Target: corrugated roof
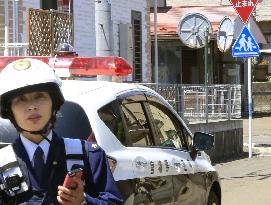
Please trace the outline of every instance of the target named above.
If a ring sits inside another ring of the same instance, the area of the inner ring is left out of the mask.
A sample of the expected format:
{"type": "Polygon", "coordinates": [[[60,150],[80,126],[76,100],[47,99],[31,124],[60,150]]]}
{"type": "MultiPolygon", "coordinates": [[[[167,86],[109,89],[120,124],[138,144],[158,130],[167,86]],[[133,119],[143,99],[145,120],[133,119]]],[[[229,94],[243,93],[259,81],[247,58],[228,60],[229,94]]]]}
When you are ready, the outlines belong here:
{"type": "MultiPolygon", "coordinates": [[[[183,7],[172,7],[158,8],[157,17],[157,31],[158,35],[162,36],[165,35],[165,36],[172,35],[177,35],[177,28],[179,21],[181,17],[188,13],[199,13],[203,15],[208,18],[212,25],[212,29],[215,33],[218,29],[219,23],[226,15],[234,20],[237,16],[236,12],[235,11],[232,6],[193,6],[185,7],[181,6],[183,7]]],[[[153,10],[151,10],[150,18],[151,24],[151,35],[154,35],[154,19],[153,10]]]]}

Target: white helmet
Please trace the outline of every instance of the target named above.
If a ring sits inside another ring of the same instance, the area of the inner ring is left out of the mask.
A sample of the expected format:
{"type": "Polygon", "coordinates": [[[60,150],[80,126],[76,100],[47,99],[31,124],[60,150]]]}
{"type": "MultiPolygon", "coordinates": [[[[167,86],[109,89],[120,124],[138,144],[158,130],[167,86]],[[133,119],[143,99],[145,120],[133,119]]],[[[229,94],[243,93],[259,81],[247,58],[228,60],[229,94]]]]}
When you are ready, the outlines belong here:
{"type": "Polygon", "coordinates": [[[51,96],[53,103],[53,109],[58,110],[64,102],[64,98],[60,89],[61,84],[61,80],[55,73],[53,69],[47,64],[39,60],[35,59],[26,58],[24,59],[17,60],[7,65],[0,73],[0,116],[3,118],[8,118],[9,106],[9,102],[15,97],[24,93],[37,91],[40,92],[48,92],[51,96]]]}

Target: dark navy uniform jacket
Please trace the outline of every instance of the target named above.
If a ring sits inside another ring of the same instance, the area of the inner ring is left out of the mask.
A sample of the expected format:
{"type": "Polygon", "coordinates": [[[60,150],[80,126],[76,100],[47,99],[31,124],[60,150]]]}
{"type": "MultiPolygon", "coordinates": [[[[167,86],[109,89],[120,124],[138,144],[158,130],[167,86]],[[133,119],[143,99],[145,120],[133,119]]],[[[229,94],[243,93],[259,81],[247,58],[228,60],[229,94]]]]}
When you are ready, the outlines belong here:
{"type": "MultiPolygon", "coordinates": [[[[20,138],[17,138],[13,144],[13,147],[24,175],[27,181],[30,186],[30,190],[14,197],[7,196],[5,192],[1,192],[0,204],[6,205],[7,204],[18,204],[35,205],[40,204],[49,205],[58,204],[56,197],[57,197],[57,186],[62,185],[67,171],[66,162],[65,147],[63,139],[58,137],[54,132],[49,150],[48,157],[46,164],[46,170],[42,182],[38,183],[33,168],[26,151],[22,143],[20,138]]],[[[92,144],[88,142],[88,158],[86,154],[84,162],[85,190],[87,203],[93,205],[122,204],[122,200],[114,180],[107,161],[106,159],[105,152],[97,146],[92,146],[92,144]]]]}

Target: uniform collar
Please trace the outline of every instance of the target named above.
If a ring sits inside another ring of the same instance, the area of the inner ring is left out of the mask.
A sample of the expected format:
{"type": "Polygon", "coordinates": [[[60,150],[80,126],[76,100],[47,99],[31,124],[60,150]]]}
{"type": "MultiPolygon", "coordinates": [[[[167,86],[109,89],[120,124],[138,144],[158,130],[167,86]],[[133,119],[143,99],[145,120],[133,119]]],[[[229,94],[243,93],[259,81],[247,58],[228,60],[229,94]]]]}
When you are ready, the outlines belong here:
{"type": "MultiPolygon", "coordinates": [[[[44,139],[38,144],[38,145],[34,143],[25,137],[21,134],[20,133],[20,138],[24,146],[29,158],[32,163],[33,161],[34,152],[39,145],[42,149],[44,153],[44,162],[46,162],[48,155],[50,145],[48,141],[44,139]]],[[[52,139],[52,132],[51,130],[47,137],[47,139],[51,141],[52,139]]]]}

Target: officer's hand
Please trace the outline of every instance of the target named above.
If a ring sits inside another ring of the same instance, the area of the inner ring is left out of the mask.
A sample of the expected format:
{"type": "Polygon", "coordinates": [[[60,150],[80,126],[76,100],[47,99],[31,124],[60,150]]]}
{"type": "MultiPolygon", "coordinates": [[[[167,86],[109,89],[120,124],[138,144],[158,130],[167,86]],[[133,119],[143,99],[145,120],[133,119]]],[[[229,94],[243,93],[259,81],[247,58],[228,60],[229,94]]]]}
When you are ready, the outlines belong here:
{"type": "Polygon", "coordinates": [[[67,205],[80,205],[80,204],[84,199],[84,190],[83,181],[80,179],[76,177],[73,177],[74,181],[78,184],[77,185],[76,189],[69,189],[65,187],[61,186],[58,186],[58,194],[57,199],[60,204],[67,205]]]}

